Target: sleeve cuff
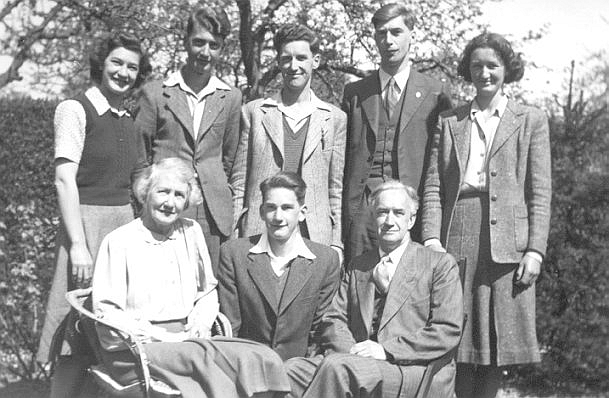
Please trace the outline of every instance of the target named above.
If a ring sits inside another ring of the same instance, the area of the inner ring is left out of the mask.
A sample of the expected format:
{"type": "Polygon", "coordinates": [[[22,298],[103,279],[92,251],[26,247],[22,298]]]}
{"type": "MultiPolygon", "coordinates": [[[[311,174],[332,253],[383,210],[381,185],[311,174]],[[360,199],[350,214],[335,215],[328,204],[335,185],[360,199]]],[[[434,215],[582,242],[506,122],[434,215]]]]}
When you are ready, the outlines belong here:
{"type": "Polygon", "coordinates": [[[542,255],[536,251],[528,250],[525,252],[525,256],[527,256],[531,257],[536,260],[540,263],[542,263],[543,259],[542,255]]]}
{"type": "Polygon", "coordinates": [[[431,238],[424,241],[424,246],[428,247],[429,246],[436,245],[440,245],[441,247],[441,243],[439,239],[435,238],[431,238]]]}

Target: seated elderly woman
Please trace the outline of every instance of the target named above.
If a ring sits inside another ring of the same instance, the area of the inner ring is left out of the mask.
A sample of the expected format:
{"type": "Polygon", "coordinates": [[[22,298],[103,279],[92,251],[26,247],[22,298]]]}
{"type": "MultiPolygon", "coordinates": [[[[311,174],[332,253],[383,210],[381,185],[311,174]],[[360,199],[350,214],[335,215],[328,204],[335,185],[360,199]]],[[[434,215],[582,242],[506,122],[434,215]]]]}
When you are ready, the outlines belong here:
{"type": "MultiPolygon", "coordinates": [[[[205,240],[200,226],[192,220],[179,217],[189,204],[195,204],[200,197],[192,168],[179,158],[167,158],[147,168],[134,181],[133,192],[143,207],[141,217],[111,232],[103,241],[97,258],[92,285],[94,311],[109,320],[120,323],[129,331],[141,336],[144,341],[152,375],[179,389],[184,397],[261,397],[282,396],[290,390],[289,382],[283,370],[281,359],[268,347],[243,339],[216,337],[210,339],[212,324],[218,313],[217,282],[213,274],[205,240]]],[[[125,384],[136,379],[135,367],[122,340],[107,329],[98,326],[99,339],[110,369],[116,379],[125,384]]]]}

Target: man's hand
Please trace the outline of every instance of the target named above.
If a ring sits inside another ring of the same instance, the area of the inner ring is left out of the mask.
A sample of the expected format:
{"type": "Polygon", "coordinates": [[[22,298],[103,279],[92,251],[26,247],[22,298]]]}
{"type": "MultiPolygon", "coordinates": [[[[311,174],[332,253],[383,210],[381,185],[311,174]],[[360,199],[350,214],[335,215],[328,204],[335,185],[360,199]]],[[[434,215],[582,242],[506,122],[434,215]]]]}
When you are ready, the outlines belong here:
{"type": "Polygon", "coordinates": [[[541,263],[538,258],[530,253],[525,253],[519,264],[518,268],[515,274],[515,278],[514,283],[521,286],[527,287],[533,284],[536,280],[540,273],[541,267],[541,263]]]}
{"type": "Polygon", "coordinates": [[[70,261],[72,265],[72,277],[75,283],[78,288],[88,288],[91,282],[93,266],[93,261],[90,253],[85,244],[72,244],[69,251],[70,261]]]}
{"type": "Polygon", "coordinates": [[[376,342],[370,340],[367,340],[357,343],[351,348],[350,353],[356,355],[364,357],[368,357],[380,360],[385,360],[387,359],[385,351],[382,345],[376,342]]]}

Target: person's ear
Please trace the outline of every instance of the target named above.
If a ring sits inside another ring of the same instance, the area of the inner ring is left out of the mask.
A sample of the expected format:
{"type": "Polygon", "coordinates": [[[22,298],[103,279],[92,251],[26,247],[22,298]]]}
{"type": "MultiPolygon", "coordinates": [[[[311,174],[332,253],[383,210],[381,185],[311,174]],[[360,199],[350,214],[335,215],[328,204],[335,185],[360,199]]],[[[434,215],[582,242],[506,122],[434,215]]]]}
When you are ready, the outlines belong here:
{"type": "Polygon", "coordinates": [[[315,54],[313,54],[313,69],[315,70],[320,66],[321,60],[321,54],[317,53],[315,54]]]}
{"type": "Polygon", "coordinates": [[[417,213],[416,212],[412,212],[408,221],[407,228],[410,231],[414,225],[416,221],[416,217],[417,213]]]}
{"type": "Polygon", "coordinates": [[[306,205],[302,205],[300,208],[298,219],[299,222],[303,222],[305,220],[307,211],[308,210],[306,205]]]}

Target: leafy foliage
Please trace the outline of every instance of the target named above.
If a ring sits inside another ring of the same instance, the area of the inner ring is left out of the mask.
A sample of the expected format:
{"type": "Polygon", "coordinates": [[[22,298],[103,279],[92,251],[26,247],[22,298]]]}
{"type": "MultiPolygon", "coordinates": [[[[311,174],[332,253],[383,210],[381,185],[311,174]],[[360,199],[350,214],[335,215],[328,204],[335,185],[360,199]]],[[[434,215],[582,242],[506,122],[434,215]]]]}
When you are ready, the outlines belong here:
{"type": "Polygon", "coordinates": [[[607,342],[609,335],[609,269],[606,264],[609,253],[609,218],[606,213],[609,206],[609,159],[606,154],[609,149],[609,114],[605,103],[584,100],[583,93],[575,97],[572,78],[566,102],[561,107],[562,115],[552,114],[550,120],[553,167],[553,195],[551,228],[543,278],[538,284],[537,319],[538,336],[544,352],[542,365],[519,370],[516,375],[530,388],[578,392],[589,391],[600,392],[609,390],[609,349],[607,342]]]}
{"type": "MultiPolygon", "coordinates": [[[[98,39],[114,29],[131,31],[144,40],[154,61],[156,78],[180,67],[184,57],[182,39],[183,32],[192,1],[178,0],[58,0],[51,2],[13,0],[0,11],[0,21],[4,23],[6,41],[0,45],[0,53],[13,56],[13,63],[7,72],[0,75],[0,87],[20,78],[19,70],[27,60],[39,66],[38,75],[42,86],[61,80],[68,80],[65,90],[68,95],[80,90],[87,80],[87,53],[98,39]]],[[[228,37],[224,50],[224,61],[218,68],[219,74],[232,84],[243,90],[248,99],[259,97],[267,91],[276,89],[278,72],[272,47],[272,37],[277,28],[284,23],[297,21],[315,30],[322,39],[321,47],[323,63],[317,72],[316,87],[319,96],[337,104],[341,96],[344,81],[354,76],[362,77],[374,69],[378,58],[372,37],[371,16],[380,4],[372,0],[271,0],[264,2],[248,0],[208,0],[205,4],[222,6],[228,13],[233,25],[233,33],[228,37]]],[[[418,20],[411,54],[416,68],[446,79],[456,79],[454,72],[457,57],[472,34],[479,33],[484,27],[474,22],[481,13],[482,0],[465,0],[460,2],[404,0],[405,4],[412,8],[418,20]]]]}
{"type": "Polygon", "coordinates": [[[53,253],[54,239],[57,222],[52,173],[52,114],[55,103],[23,99],[10,101],[0,100],[0,159],[0,251],[0,377],[5,378],[10,375],[25,379],[38,378],[43,370],[36,365],[33,357],[37,348],[43,313],[43,308],[53,269],[53,253]]]}

